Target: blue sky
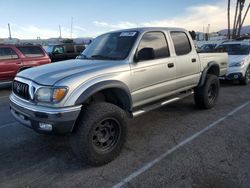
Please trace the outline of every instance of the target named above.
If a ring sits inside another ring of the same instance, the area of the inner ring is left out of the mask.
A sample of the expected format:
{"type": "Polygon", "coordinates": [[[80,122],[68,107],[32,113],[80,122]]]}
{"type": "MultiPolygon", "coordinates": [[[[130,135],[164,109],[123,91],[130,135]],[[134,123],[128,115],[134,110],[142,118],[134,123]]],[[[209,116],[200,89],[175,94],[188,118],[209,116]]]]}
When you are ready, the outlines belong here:
{"type": "Polygon", "coordinates": [[[70,33],[71,17],[73,17],[73,37],[80,37],[95,36],[101,33],[112,30],[130,27],[149,26],[167,26],[186,27],[189,29],[201,30],[209,24],[211,24],[211,30],[222,29],[227,24],[224,24],[226,17],[226,0],[197,0],[157,0],[153,1],[145,0],[129,0],[125,1],[111,0],[74,0],[70,1],[66,0],[54,1],[50,0],[10,0],[6,1],[2,0],[0,4],[1,21],[0,22],[0,38],[8,37],[7,23],[11,23],[12,33],[13,37],[22,38],[34,38],[38,37],[45,38],[59,36],[58,26],[61,25],[63,37],[70,37],[70,33]]]}

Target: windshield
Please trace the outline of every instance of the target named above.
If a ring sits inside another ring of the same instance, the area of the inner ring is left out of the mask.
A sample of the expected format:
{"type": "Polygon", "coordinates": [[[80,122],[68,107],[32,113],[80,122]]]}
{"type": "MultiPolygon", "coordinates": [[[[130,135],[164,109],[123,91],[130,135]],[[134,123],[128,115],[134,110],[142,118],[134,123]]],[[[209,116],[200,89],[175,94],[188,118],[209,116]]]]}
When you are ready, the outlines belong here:
{"type": "Polygon", "coordinates": [[[53,49],[53,46],[43,46],[43,47],[47,53],[52,53],[53,49]]]}
{"type": "Polygon", "coordinates": [[[229,56],[230,55],[248,55],[249,53],[250,48],[249,48],[250,46],[246,44],[221,44],[223,45],[219,45],[217,48],[217,50],[224,51],[222,52],[227,52],[229,56]]]}
{"type": "Polygon", "coordinates": [[[88,46],[78,58],[83,59],[97,59],[104,60],[102,59],[117,60],[122,60],[126,58],[130,52],[138,35],[138,32],[131,31],[129,32],[118,32],[105,34],[98,37],[88,46]]]}
{"type": "Polygon", "coordinates": [[[206,44],[202,45],[200,49],[203,50],[211,50],[215,48],[216,46],[216,44],[206,44]]]}

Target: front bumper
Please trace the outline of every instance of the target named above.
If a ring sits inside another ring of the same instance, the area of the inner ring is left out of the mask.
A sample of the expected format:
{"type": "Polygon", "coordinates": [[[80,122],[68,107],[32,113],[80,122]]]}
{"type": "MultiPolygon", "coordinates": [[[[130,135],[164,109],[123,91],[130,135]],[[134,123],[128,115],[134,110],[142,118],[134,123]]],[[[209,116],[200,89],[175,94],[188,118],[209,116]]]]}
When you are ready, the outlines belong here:
{"type": "Polygon", "coordinates": [[[10,109],[12,114],[17,121],[18,121],[22,124],[30,128],[31,128],[40,133],[53,134],[66,134],[72,132],[75,123],[81,110],[81,104],[80,106],[60,108],[55,108],[32,105],[18,98],[13,94],[11,94],[10,99],[10,109]],[[44,125],[48,125],[52,128],[47,129],[49,128],[44,127],[44,125]]]}
{"type": "Polygon", "coordinates": [[[239,73],[235,72],[237,73],[231,73],[226,76],[226,79],[229,80],[241,80],[243,78],[243,74],[238,72],[239,73]]]}

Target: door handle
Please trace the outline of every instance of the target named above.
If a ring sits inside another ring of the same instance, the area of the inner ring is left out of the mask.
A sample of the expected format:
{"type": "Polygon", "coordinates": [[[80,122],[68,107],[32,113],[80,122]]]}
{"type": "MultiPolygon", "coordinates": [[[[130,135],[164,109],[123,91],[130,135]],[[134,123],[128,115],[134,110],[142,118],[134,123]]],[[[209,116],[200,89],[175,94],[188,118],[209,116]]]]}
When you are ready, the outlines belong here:
{"type": "Polygon", "coordinates": [[[168,68],[173,68],[174,67],[174,63],[168,63],[168,68]]]}
{"type": "Polygon", "coordinates": [[[21,64],[21,62],[16,62],[16,64],[21,64]]]}
{"type": "Polygon", "coordinates": [[[195,63],[196,62],[196,58],[193,58],[192,61],[192,63],[195,63]]]}

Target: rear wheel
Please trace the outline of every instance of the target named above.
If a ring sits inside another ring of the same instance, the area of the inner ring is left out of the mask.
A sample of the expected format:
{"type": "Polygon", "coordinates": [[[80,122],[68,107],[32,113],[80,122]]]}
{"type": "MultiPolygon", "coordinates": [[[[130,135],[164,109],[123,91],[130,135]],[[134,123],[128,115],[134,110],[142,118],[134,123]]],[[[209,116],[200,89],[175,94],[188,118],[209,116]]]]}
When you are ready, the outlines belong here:
{"type": "Polygon", "coordinates": [[[250,66],[249,66],[246,71],[245,77],[241,80],[240,81],[241,84],[244,85],[248,85],[250,81],[250,66]]]}
{"type": "Polygon", "coordinates": [[[208,74],[206,78],[206,80],[203,86],[194,89],[194,99],[197,106],[202,109],[209,109],[215,106],[216,103],[219,95],[219,80],[217,76],[208,74]]]}
{"type": "Polygon", "coordinates": [[[108,103],[95,103],[85,108],[80,119],[78,123],[78,129],[73,133],[71,137],[71,141],[72,147],[77,156],[78,156],[84,161],[88,164],[92,166],[98,166],[103,165],[111,161],[119,155],[126,140],[127,134],[127,119],[126,115],[124,111],[118,107],[112,104],[108,103]]]}

